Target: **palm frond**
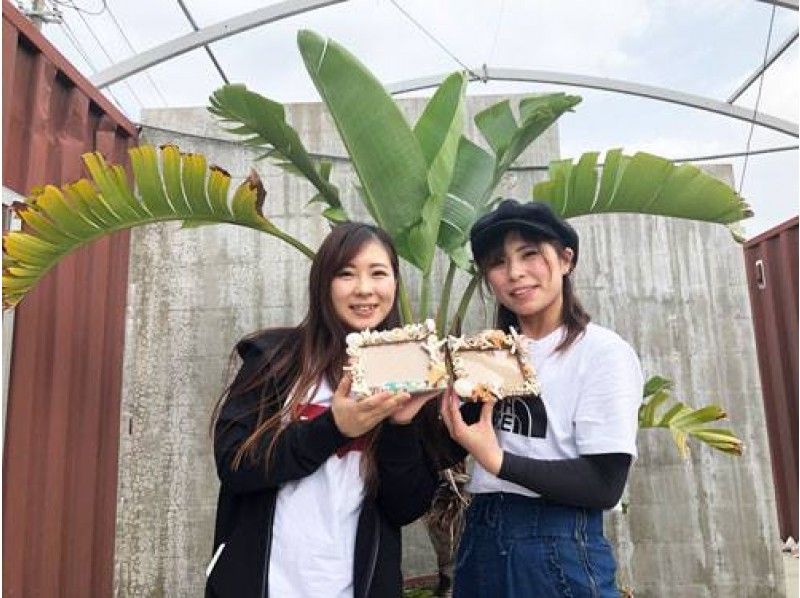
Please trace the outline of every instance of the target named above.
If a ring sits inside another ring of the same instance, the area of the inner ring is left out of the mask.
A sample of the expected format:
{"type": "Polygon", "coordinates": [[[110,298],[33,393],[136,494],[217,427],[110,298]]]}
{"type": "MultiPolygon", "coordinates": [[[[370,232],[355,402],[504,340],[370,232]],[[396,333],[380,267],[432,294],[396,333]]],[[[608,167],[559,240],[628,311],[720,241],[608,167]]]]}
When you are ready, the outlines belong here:
{"type": "Polygon", "coordinates": [[[226,223],[248,227],[281,238],[311,258],[315,253],[299,241],[277,228],[262,213],[265,190],[255,171],[229,197],[230,175],[219,167],[207,166],[205,157],[198,154],[182,154],[175,145],[162,146],[160,154],[152,146],[144,145],[130,150],[136,188],[130,186],[125,170],[120,165],[108,165],[100,153],[87,153],[83,158],[92,180],[84,179],[60,187],[49,185],[35,189],[25,203],[18,203],[13,206],[24,223],[23,231],[9,233],[3,237],[3,308],[15,306],[59,260],[74,250],[110,233],[143,225],[172,220],[182,221],[185,226],[226,223]]]}
{"type": "Polygon", "coordinates": [[[338,209],[335,212],[339,218],[344,211],[340,201],[338,188],[330,182],[331,163],[326,161],[315,162],[307,151],[295,129],[287,122],[283,105],[248,89],[242,84],[230,84],[217,89],[209,99],[210,105],[208,110],[220,119],[226,130],[231,133],[242,137],[244,144],[263,148],[267,150],[261,158],[271,157],[276,159],[275,165],[286,172],[307,179],[319,192],[314,199],[326,203],[329,207],[338,209]]]}
{"type": "Polygon", "coordinates": [[[631,157],[623,155],[620,149],[608,151],[600,175],[597,168],[598,152],[584,153],[575,165],[571,159],[551,162],[549,170],[550,179],[534,186],[532,192],[533,198],[550,204],[553,209],[564,218],[593,214],[620,212],[647,214],[718,223],[730,226],[754,214],[749,206],[732,188],[713,176],[690,164],[675,165],[667,159],[640,151],[631,157]]]}
{"type": "Polygon", "coordinates": [[[689,452],[688,439],[693,438],[717,450],[734,455],[742,455],[743,443],[731,430],[712,426],[708,424],[727,418],[727,414],[722,408],[713,404],[695,409],[679,401],[669,404],[671,381],[661,377],[653,377],[646,382],[644,391],[645,399],[639,410],[639,429],[660,428],[669,430],[681,455],[686,458],[689,452]]]}

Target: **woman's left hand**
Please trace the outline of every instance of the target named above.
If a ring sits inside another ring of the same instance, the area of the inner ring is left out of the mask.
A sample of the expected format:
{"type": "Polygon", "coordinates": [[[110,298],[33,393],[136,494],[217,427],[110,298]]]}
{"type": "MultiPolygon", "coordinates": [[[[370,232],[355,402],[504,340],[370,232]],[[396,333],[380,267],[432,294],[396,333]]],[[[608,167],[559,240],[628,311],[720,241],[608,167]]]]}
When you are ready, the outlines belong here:
{"type": "Polygon", "coordinates": [[[393,424],[402,425],[406,425],[410,423],[424,405],[430,400],[441,395],[443,391],[441,390],[427,392],[414,395],[401,407],[391,416],[390,420],[393,424]]]}
{"type": "Polygon", "coordinates": [[[478,463],[487,471],[495,476],[499,474],[503,458],[503,452],[498,443],[492,420],[494,401],[488,401],[483,403],[479,420],[471,425],[467,425],[460,412],[460,402],[455,392],[447,392],[443,398],[441,408],[441,415],[451,437],[473,456],[478,463]]]}

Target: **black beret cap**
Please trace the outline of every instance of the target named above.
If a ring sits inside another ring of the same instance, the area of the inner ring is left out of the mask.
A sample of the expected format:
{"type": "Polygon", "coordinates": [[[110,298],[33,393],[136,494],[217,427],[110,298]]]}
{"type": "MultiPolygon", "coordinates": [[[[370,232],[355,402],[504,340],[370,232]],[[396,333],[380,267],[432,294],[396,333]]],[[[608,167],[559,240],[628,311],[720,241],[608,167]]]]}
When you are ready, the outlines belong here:
{"type": "Polygon", "coordinates": [[[574,252],[573,265],[577,263],[579,243],[577,232],[572,226],[553,212],[549,204],[533,201],[524,204],[512,199],[504,199],[496,209],[482,216],[473,226],[470,232],[470,238],[473,255],[476,261],[480,260],[498,237],[502,238],[506,231],[513,229],[528,231],[536,235],[559,241],[563,246],[571,248],[574,252]]]}

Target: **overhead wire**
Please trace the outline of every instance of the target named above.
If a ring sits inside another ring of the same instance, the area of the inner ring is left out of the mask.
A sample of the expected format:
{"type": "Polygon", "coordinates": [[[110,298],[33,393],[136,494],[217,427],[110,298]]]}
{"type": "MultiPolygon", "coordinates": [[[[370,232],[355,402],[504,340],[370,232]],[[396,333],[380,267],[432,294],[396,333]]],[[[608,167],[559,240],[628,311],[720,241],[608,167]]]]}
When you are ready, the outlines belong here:
{"type": "Polygon", "coordinates": [[[760,103],[768,58],[776,10],[776,5],[772,4],[769,25],[762,63],[763,70],[759,77],[759,84],[749,131],[745,149],[744,160],[737,193],[741,194],[744,182],[748,164],[750,146],[755,128],[755,123],[760,103]]]}
{"type": "MultiPolygon", "coordinates": [[[[138,53],[114,14],[110,6],[106,5],[108,14],[119,32],[129,48],[134,54],[138,53]]],[[[144,74],[156,92],[165,107],[169,107],[169,104],[158,86],[153,79],[149,72],[145,71],[144,74]]]]}
{"type": "Polygon", "coordinates": [[[501,0],[501,4],[498,13],[498,18],[494,34],[493,39],[488,56],[487,64],[491,65],[493,60],[494,54],[495,52],[504,12],[506,2],[505,0],[501,0]]]}
{"type": "Polygon", "coordinates": [[[96,73],[98,70],[89,57],[87,53],[79,42],[77,37],[69,25],[65,20],[61,20],[59,24],[62,27],[66,37],[71,44],[83,59],[89,67],[92,73],[96,73]]]}
{"type": "Polygon", "coordinates": [[[49,0],[55,5],[64,6],[89,15],[96,16],[102,15],[108,8],[107,0],[102,0],[102,6],[99,10],[95,11],[91,11],[78,6],[73,0],[65,1],[67,0],[49,0]]]}
{"type": "MultiPolygon", "coordinates": [[[[115,62],[115,61],[105,48],[103,44],[98,37],[89,23],[81,12],[77,12],[78,16],[81,20],[88,31],[97,44],[100,49],[109,61],[112,66],[115,62]]],[[[122,82],[128,89],[132,96],[139,105],[140,109],[144,109],[144,104],[129,82],[126,80],[122,82]]]]}
{"type": "Polygon", "coordinates": [[[784,54],[787,49],[791,47],[800,35],[800,31],[796,28],[793,32],[769,57],[766,62],[749,77],[727,98],[726,103],[733,104],[740,96],[744,94],[763,72],[770,68],[773,63],[784,54]]]}
{"type": "Polygon", "coordinates": [[[473,77],[484,80],[481,75],[476,73],[462,61],[441,42],[418,21],[413,16],[400,6],[396,0],[389,0],[404,16],[447,54],[451,58],[463,68],[467,72],[473,77]]]}
{"type": "MultiPolygon", "coordinates": [[[[83,48],[74,32],[67,22],[63,18],[59,23],[67,39],[74,48],[83,59],[93,74],[97,73],[98,71],[97,67],[91,61],[87,53],[83,48]]],[[[124,111],[122,103],[120,101],[109,87],[107,90],[109,95],[120,110],[124,111]]]]}

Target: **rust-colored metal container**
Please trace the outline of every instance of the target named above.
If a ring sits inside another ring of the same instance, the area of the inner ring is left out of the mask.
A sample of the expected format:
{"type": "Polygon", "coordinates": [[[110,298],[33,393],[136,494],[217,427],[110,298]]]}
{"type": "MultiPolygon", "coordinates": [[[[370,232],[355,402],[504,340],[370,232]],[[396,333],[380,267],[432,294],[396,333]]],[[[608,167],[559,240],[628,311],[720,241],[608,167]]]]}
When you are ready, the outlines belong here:
{"type": "MultiPolygon", "coordinates": [[[[119,435],[119,418],[129,244],[127,231],[98,241],[63,260],[15,310],[4,450],[3,493],[3,595],[7,597],[106,597],[112,594],[119,435]]],[[[37,184],[66,182],[84,175],[80,154],[97,149],[114,162],[127,163],[127,148],[137,140],[137,128],[75,69],[8,0],[3,0],[3,185],[23,195],[37,184]]]]}
{"type": "Polygon", "coordinates": [[[798,539],[798,218],[796,217],[746,242],[744,252],[749,290],[770,448],[780,533],[784,540],[791,535],[798,539]]]}

